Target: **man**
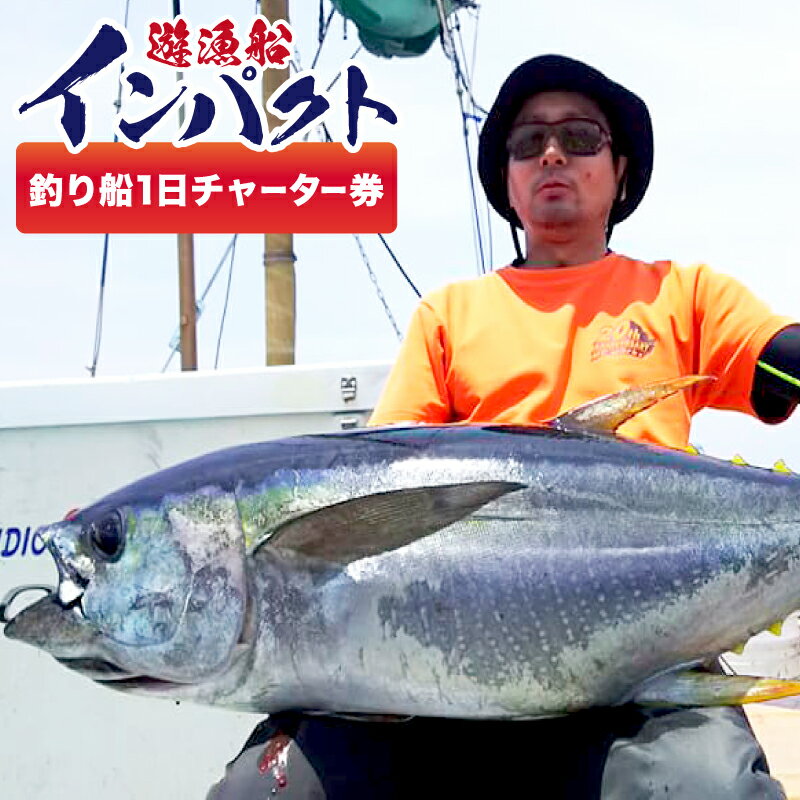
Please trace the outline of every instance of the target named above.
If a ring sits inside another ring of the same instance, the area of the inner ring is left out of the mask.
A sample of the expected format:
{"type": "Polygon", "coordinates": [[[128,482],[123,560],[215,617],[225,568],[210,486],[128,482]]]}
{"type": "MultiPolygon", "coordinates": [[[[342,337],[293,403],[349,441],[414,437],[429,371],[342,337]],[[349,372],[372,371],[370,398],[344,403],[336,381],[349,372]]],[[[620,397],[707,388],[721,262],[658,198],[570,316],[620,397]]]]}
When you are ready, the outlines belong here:
{"type": "MultiPolygon", "coordinates": [[[[674,447],[686,445],[691,415],[704,406],[737,409],[772,422],[786,418],[797,404],[800,369],[800,326],[773,314],[738,283],[701,266],[683,270],[668,262],[645,264],[608,251],[611,228],[634,212],[650,181],[653,146],[649,113],[641,99],[585,64],[557,56],[543,56],[517,67],[502,87],[480,135],[479,172],[491,204],[513,227],[525,230],[526,254],[495,274],[445,287],[422,300],[371,423],[539,422],[590,399],[635,385],[686,374],[711,374],[718,380],[660,403],[624,424],[621,434],[674,447]]],[[[764,756],[739,708],[645,711],[624,707],[592,710],[557,719],[527,722],[485,722],[427,719],[393,722],[361,722],[288,713],[275,715],[259,726],[212,796],[216,800],[281,793],[284,798],[513,797],[635,799],[642,798],[783,798],[781,786],[769,776],[764,756]]]]}
{"type": "MultiPolygon", "coordinates": [[[[740,410],[773,422],[786,418],[796,404],[797,388],[755,365],[771,339],[793,320],[775,316],[738,283],[701,266],[680,270],[670,262],[646,264],[613,253],[607,249],[612,227],[631,214],[644,196],[652,171],[653,143],[649,113],[642,100],[584,64],[556,56],[543,56],[524,63],[508,77],[480,134],[479,172],[491,204],[513,227],[525,229],[526,257],[519,251],[515,264],[476,280],[460,282],[428,295],[419,306],[371,423],[471,421],[538,422],[599,396],[651,381],[689,374],[713,374],[718,380],[644,411],[620,429],[622,435],[672,446],[686,446],[691,415],[706,406],[740,410]]],[[[797,359],[798,329],[789,327],[771,345],[770,359],[777,367],[797,359]]]]}

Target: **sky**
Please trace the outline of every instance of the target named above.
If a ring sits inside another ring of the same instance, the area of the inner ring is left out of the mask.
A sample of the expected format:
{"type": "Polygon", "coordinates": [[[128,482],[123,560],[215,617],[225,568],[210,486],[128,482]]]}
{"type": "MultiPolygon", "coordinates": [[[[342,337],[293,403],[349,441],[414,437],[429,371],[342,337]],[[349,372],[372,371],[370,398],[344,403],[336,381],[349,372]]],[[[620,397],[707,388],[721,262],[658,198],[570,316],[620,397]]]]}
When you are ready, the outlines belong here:
{"type": "MultiPolygon", "coordinates": [[[[487,109],[504,77],[519,63],[536,54],[555,52],[585,60],[640,95],[650,108],[655,132],[655,168],[649,191],[637,212],[614,231],[613,249],[644,260],[668,258],[684,263],[702,261],[741,280],[776,311],[800,319],[800,278],[795,254],[800,170],[800,52],[796,44],[800,7],[791,0],[772,0],[767,8],[751,2],[675,0],[669,4],[628,0],[563,4],[494,0],[475,12],[460,12],[461,31],[475,99],[487,109]]],[[[84,0],[66,5],[31,0],[7,8],[2,51],[6,73],[0,91],[7,124],[0,126],[3,176],[0,284],[0,381],[84,378],[92,358],[103,237],[99,235],[29,235],[15,230],[14,151],[19,142],[59,140],[55,102],[18,117],[14,108],[48,84],[103,16],[124,22],[126,0],[84,0]]],[[[480,273],[474,241],[469,173],[452,68],[438,42],[422,57],[381,59],[362,51],[355,58],[367,74],[371,92],[397,112],[397,125],[364,122],[364,139],[396,143],[399,167],[398,228],[386,238],[421,291],[480,273]]],[[[371,360],[392,361],[399,342],[351,235],[296,236],[298,364],[371,360]]],[[[98,376],[156,373],[163,369],[177,322],[177,243],[172,235],[112,235],[98,376]]],[[[256,367],[264,363],[263,236],[252,234],[238,238],[219,364],[223,368],[256,367]]],[[[704,415],[698,427],[711,452],[725,456],[740,450],[757,464],[781,455],[789,461],[800,444],[800,424],[795,420],[772,430],[732,414],[704,415]]],[[[362,240],[377,281],[398,326],[404,329],[417,300],[374,235],[362,240]]],[[[209,293],[198,327],[200,369],[213,369],[228,275],[225,268],[209,293]]],[[[111,68],[86,87],[94,142],[111,140],[117,75],[111,68]]],[[[329,82],[358,46],[355,28],[336,16],[323,45],[316,72],[329,82]]],[[[314,0],[292,0],[289,8],[301,65],[308,68],[317,50],[319,4],[314,0]]],[[[255,12],[254,0],[183,0],[182,11],[192,24],[212,24],[224,15],[243,23],[255,12]]],[[[147,19],[171,16],[169,0],[130,0],[128,27],[136,51],[126,67],[142,58],[147,19]]],[[[195,242],[197,291],[200,295],[230,240],[230,235],[199,235],[195,242]]],[[[493,213],[487,269],[506,265],[514,255],[506,225],[493,213]]],[[[156,84],[166,93],[172,74],[145,63],[156,84]]],[[[478,186],[478,207],[484,223],[489,210],[478,186]]],[[[226,138],[222,116],[216,138],[226,138]]],[[[469,143],[475,159],[474,125],[469,143]]]]}

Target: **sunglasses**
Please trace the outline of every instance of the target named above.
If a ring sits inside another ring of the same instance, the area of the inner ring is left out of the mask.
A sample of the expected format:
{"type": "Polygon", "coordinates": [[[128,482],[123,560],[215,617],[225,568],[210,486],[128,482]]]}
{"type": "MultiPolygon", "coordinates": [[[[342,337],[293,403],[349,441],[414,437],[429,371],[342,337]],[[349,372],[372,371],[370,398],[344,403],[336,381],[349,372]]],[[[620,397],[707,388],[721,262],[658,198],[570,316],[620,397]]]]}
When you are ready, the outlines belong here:
{"type": "Polygon", "coordinates": [[[552,123],[538,122],[522,123],[513,128],[507,142],[507,151],[512,159],[517,160],[540,157],[545,151],[550,140],[554,135],[563,153],[572,156],[589,156],[598,154],[606,144],[611,142],[610,133],[594,120],[582,118],[569,118],[552,123]]]}

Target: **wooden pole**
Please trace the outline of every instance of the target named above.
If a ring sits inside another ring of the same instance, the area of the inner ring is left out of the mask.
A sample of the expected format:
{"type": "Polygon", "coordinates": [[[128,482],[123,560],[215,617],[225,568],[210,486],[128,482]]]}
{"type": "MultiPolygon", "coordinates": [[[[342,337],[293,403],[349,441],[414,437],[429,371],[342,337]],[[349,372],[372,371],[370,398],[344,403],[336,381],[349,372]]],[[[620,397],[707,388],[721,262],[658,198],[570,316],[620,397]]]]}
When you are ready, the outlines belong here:
{"type": "MultiPolygon", "coordinates": [[[[193,234],[187,234],[178,234],[179,307],[179,322],[181,367],[183,371],[197,370],[196,302],[194,264],[193,234]]],[[[173,18],[180,15],[180,0],[173,0],[173,18]]],[[[182,127],[184,119],[184,104],[179,106],[179,123],[182,127]]],[[[182,72],[179,71],[176,76],[179,83],[182,79],[182,72]]]]}
{"type": "Polygon", "coordinates": [[[196,305],[194,267],[193,234],[178,234],[179,288],[180,338],[181,369],[185,371],[196,370],[197,366],[196,305]]]}
{"type": "MultiPolygon", "coordinates": [[[[292,233],[267,233],[265,237],[264,263],[265,281],[266,365],[294,364],[295,360],[295,275],[292,233]]],[[[271,24],[280,19],[289,22],[288,0],[260,0],[261,13],[271,24]]],[[[264,103],[289,77],[289,67],[281,70],[264,69],[262,87],[264,103]]],[[[267,112],[267,121],[270,132],[281,125],[284,121],[267,112]]]]}

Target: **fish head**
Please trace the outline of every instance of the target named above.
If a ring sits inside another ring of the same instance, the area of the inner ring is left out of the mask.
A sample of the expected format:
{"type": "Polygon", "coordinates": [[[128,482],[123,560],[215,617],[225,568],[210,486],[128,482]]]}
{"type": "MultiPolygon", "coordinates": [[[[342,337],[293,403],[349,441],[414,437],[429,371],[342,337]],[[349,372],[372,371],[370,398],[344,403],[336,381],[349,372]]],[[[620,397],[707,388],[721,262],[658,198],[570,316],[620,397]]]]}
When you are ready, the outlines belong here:
{"type": "Polygon", "coordinates": [[[234,494],[215,488],[140,500],[122,492],[40,530],[59,571],[57,591],[20,612],[6,627],[6,635],[45,649],[66,665],[98,681],[114,680],[115,687],[134,690],[147,684],[163,692],[170,684],[203,683],[226,671],[242,637],[247,601],[247,581],[243,540],[234,494]]]}

